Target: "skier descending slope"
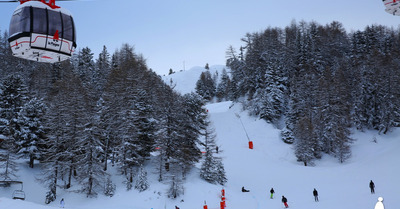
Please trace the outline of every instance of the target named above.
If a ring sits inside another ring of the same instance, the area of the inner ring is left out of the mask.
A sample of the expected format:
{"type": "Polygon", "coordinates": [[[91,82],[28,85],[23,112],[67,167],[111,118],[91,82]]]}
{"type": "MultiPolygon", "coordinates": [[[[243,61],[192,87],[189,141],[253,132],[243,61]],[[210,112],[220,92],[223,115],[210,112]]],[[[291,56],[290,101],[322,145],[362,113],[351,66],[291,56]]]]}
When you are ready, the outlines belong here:
{"type": "Polygon", "coordinates": [[[271,188],[270,192],[271,196],[270,194],[270,199],[273,199],[273,194],[275,193],[273,188],[271,188]]]}
{"type": "Polygon", "coordinates": [[[287,198],[283,196],[282,197],[282,202],[283,202],[285,207],[288,208],[289,207],[287,203],[287,198]]]}

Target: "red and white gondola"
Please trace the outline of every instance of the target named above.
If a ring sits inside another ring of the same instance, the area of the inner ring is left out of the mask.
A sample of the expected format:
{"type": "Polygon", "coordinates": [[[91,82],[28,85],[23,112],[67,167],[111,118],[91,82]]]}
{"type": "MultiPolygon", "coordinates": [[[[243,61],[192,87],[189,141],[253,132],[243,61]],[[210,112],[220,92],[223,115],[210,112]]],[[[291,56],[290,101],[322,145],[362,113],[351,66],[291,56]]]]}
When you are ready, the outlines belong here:
{"type": "Polygon", "coordinates": [[[384,5],[385,5],[385,11],[391,14],[395,15],[400,16],[400,0],[382,0],[384,5]]]}
{"type": "Polygon", "coordinates": [[[8,40],[10,44],[11,49],[14,56],[21,58],[40,62],[53,63],[68,60],[76,49],[76,34],[74,22],[72,16],[68,10],[59,7],[55,5],[55,0],[51,0],[47,2],[44,0],[39,1],[27,0],[21,0],[19,5],[15,10],[11,19],[9,31],[10,36],[8,40]]]}

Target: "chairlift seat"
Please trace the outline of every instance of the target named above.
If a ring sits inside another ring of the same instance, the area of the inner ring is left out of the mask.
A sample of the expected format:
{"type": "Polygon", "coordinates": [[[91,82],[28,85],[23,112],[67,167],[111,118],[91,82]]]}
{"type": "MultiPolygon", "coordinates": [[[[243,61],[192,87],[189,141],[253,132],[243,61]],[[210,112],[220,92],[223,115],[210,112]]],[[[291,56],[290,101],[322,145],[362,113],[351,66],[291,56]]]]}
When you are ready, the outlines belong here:
{"type": "Polygon", "coordinates": [[[25,200],[25,192],[22,190],[15,190],[13,193],[12,199],[16,199],[25,200]]]}

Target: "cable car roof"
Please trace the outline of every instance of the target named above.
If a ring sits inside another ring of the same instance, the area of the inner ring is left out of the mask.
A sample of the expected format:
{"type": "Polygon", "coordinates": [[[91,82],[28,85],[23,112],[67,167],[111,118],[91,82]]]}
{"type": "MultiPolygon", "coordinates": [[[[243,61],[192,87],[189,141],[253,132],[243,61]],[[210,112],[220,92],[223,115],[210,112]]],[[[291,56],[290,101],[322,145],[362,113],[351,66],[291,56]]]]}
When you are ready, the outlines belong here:
{"type": "Polygon", "coordinates": [[[33,6],[31,7],[42,8],[46,8],[55,11],[59,11],[64,14],[72,16],[72,15],[69,10],[65,9],[60,7],[61,8],[51,8],[50,6],[43,3],[39,1],[29,1],[19,5],[15,10],[15,11],[21,8],[26,7],[33,6]]]}

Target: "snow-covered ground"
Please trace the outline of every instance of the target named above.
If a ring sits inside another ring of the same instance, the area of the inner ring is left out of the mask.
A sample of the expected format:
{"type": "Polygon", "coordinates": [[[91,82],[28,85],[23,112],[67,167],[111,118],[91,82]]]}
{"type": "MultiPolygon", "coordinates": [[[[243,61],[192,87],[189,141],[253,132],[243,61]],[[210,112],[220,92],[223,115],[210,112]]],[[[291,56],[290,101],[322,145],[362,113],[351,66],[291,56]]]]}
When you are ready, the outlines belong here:
{"type": "MultiPolygon", "coordinates": [[[[162,79],[168,84],[170,84],[171,79],[176,86],[175,86],[175,90],[183,94],[189,93],[193,91],[194,93],[197,80],[199,80],[201,73],[207,71],[204,67],[194,67],[186,71],[177,72],[173,74],[164,76],[162,76],[162,79]]],[[[220,65],[213,65],[208,68],[212,76],[213,75],[217,72],[221,75],[222,71],[225,68],[227,72],[231,71],[226,66],[220,65]]]]}
{"type": "MultiPolygon", "coordinates": [[[[386,135],[380,135],[373,131],[356,132],[352,135],[355,140],[352,149],[353,155],[346,163],[342,164],[332,157],[325,156],[312,167],[304,167],[302,163],[296,161],[293,151],[293,147],[282,142],[279,136],[279,130],[261,120],[249,116],[240,105],[229,102],[224,102],[206,105],[217,134],[217,143],[222,151],[219,154],[223,159],[229,183],[225,185],[227,209],[282,209],[281,196],[287,197],[290,208],[301,209],[373,209],[378,197],[383,196],[386,208],[399,208],[400,186],[399,176],[400,172],[400,129],[395,130],[386,135]],[[249,150],[247,137],[240,121],[239,116],[255,148],[249,150]],[[376,186],[376,194],[371,194],[369,188],[370,179],[374,181],[376,186]],[[318,189],[320,202],[314,202],[312,192],[314,188],[318,189]],[[274,199],[269,199],[269,191],[273,187],[276,193],[274,199]],[[249,194],[240,192],[242,186],[250,190],[249,194]],[[376,136],[377,143],[371,141],[376,136]]],[[[151,187],[147,191],[140,193],[135,190],[127,191],[122,184],[123,179],[117,176],[113,179],[117,184],[116,196],[110,198],[101,194],[96,198],[87,198],[83,195],[59,189],[57,201],[48,205],[44,204],[46,189],[34,179],[39,172],[39,168],[29,169],[24,163],[19,173],[20,179],[24,181],[25,201],[15,200],[10,199],[14,190],[20,188],[16,185],[10,188],[0,188],[0,209],[47,209],[59,206],[59,202],[63,197],[66,203],[65,208],[76,209],[174,209],[175,204],[182,209],[201,209],[206,201],[209,209],[218,209],[220,204],[220,197],[222,186],[209,184],[199,178],[200,162],[187,177],[184,184],[185,194],[174,200],[168,199],[165,194],[170,186],[166,183],[157,182],[156,168],[146,167],[151,187]]],[[[192,76],[196,81],[199,77],[192,76]]]]}

